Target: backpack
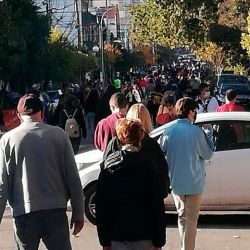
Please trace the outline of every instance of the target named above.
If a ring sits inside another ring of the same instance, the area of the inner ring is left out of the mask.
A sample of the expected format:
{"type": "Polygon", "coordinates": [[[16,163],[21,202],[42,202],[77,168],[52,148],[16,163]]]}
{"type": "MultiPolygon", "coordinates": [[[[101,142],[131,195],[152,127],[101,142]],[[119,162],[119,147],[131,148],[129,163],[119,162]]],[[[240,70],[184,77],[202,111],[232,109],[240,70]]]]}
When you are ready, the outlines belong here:
{"type": "Polygon", "coordinates": [[[74,112],[73,115],[68,115],[68,114],[64,108],[63,110],[65,114],[66,114],[67,118],[65,125],[65,129],[64,129],[69,138],[76,138],[80,137],[80,128],[75,118],[74,117],[77,111],[77,108],[74,112]]]}

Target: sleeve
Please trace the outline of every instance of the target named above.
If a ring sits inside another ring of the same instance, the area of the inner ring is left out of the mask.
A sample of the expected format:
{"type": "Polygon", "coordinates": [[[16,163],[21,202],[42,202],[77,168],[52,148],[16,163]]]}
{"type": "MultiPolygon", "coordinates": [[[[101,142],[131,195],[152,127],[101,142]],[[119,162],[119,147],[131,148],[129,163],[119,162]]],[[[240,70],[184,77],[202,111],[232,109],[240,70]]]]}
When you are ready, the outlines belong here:
{"type": "Polygon", "coordinates": [[[215,112],[216,110],[219,106],[218,102],[215,97],[212,97],[208,105],[207,110],[209,112],[215,112]]]}
{"type": "Polygon", "coordinates": [[[118,141],[117,137],[113,137],[109,143],[108,144],[104,152],[103,157],[104,162],[110,154],[114,152],[119,150],[120,149],[119,140],[118,141]]]}
{"type": "Polygon", "coordinates": [[[149,186],[150,190],[148,195],[152,211],[152,215],[153,221],[152,219],[154,229],[152,230],[153,234],[152,242],[154,246],[159,248],[164,246],[166,242],[166,233],[165,212],[164,201],[163,199],[160,190],[160,185],[158,180],[158,176],[155,174],[150,178],[150,182],[149,186]]]}
{"type": "Polygon", "coordinates": [[[77,171],[76,161],[75,163],[74,155],[70,140],[69,139],[65,133],[65,142],[66,140],[64,151],[65,176],[65,181],[68,189],[70,201],[72,208],[72,219],[77,220],[82,220],[84,217],[84,200],[82,188],[78,170],[77,171]]]}
{"type": "Polygon", "coordinates": [[[111,244],[111,216],[112,212],[110,206],[112,205],[111,200],[112,188],[111,181],[108,174],[104,171],[101,171],[101,172],[98,179],[96,193],[96,215],[97,231],[100,244],[104,247],[106,246],[110,246],[111,244]]]}
{"type": "Polygon", "coordinates": [[[205,160],[209,160],[212,156],[214,151],[214,147],[212,139],[212,130],[211,132],[208,128],[207,133],[207,135],[201,128],[197,128],[200,130],[198,134],[197,141],[197,151],[200,157],[204,159],[205,160]]]}
{"type": "Polygon", "coordinates": [[[102,151],[104,151],[105,150],[108,143],[109,138],[113,136],[110,136],[110,129],[109,129],[106,127],[104,127],[109,125],[106,125],[105,120],[101,120],[97,125],[96,130],[95,128],[94,139],[94,143],[96,148],[102,151]]]}
{"type": "Polygon", "coordinates": [[[161,148],[157,142],[154,144],[154,148],[157,153],[159,165],[157,163],[159,170],[159,177],[161,185],[161,189],[163,194],[163,197],[167,197],[168,194],[171,193],[170,183],[169,174],[169,169],[168,164],[166,160],[165,156],[161,148]]]}
{"type": "Polygon", "coordinates": [[[5,161],[4,153],[2,149],[1,147],[0,152],[0,224],[4,213],[7,201],[8,193],[8,184],[7,171],[5,161]]]}
{"type": "Polygon", "coordinates": [[[85,138],[87,137],[87,132],[86,125],[83,113],[81,108],[79,108],[78,111],[80,123],[81,133],[82,131],[82,137],[85,138]]]}
{"type": "Polygon", "coordinates": [[[165,133],[163,133],[158,140],[158,142],[162,150],[164,155],[165,155],[165,159],[166,158],[166,154],[168,150],[168,135],[165,133]]]}
{"type": "Polygon", "coordinates": [[[151,156],[157,173],[161,191],[163,198],[167,197],[168,193],[172,192],[171,191],[170,187],[169,172],[168,164],[165,157],[163,152],[160,146],[155,140],[156,139],[150,138],[148,135],[148,141],[146,145],[145,146],[143,145],[145,152],[151,156]]]}

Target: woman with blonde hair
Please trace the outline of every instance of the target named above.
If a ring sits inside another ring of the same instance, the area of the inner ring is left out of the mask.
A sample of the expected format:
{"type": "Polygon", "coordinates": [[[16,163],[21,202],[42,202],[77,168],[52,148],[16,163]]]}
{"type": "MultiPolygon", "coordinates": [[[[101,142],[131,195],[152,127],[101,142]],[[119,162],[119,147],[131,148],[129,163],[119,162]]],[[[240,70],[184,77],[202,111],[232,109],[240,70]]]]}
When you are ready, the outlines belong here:
{"type": "Polygon", "coordinates": [[[164,203],[159,189],[160,189],[158,178],[152,159],[141,147],[141,143],[144,136],[145,132],[140,122],[132,119],[121,118],[117,122],[116,129],[117,139],[120,145],[120,150],[110,153],[104,162],[104,165],[99,176],[96,191],[96,214],[97,230],[100,243],[104,250],[142,250],[161,250],[166,241],[166,228],[164,220],[165,215],[164,208],[164,203]]]}
{"type": "MultiPolygon", "coordinates": [[[[155,139],[151,138],[149,135],[153,128],[151,117],[149,112],[147,108],[142,103],[138,103],[131,106],[127,113],[126,118],[140,122],[145,133],[143,138],[141,142],[142,150],[146,152],[152,159],[155,164],[155,168],[158,174],[159,181],[161,188],[161,194],[163,198],[167,197],[168,193],[170,193],[168,169],[168,165],[164,155],[161,148],[155,139]]],[[[120,150],[121,146],[119,140],[117,140],[117,137],[114,137],[109,143],[104,153],[104,161],[110,153],[120,150]]]]}
{"type": "Polygon", "coordinates": [[[132,105],[127,113],[126,118],[132,119],[139,120],[143,127],[145,131],[145,132],[149,134],[152,131],[153,127],[151,117],[149,112],[147,108],[143,104],[139,103],[140,104],[136,104],[132,105]]]}

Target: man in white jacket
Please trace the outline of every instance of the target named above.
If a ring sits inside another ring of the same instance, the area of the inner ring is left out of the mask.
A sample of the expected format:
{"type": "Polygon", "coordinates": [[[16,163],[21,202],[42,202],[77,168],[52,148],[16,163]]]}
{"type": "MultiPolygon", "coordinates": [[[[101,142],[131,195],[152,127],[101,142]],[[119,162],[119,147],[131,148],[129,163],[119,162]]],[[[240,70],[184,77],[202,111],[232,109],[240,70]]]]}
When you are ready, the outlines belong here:
{"type": "Polygon", "coordinates": [[[80,232],[84,224],[83,219],[84,214],[82,189],[77,169],[71,144],[66,134],[61,128],[43,124],[42,104],[37,95],[29,94],[21,98],[17,107],[18,115],[21,120],[21,125],[3,135],[0,141],[0,223],[8,200],[13,212],[15,238],[18,249],[22,249],[33,250],[38,249],[41,238],[48,249],[70,250],[71,246],[69,235],[69,230],[66,212],[67,203],[70,198],[72,209],[71,228],[74,227],[73,234],[75,235],[80,232]]]}

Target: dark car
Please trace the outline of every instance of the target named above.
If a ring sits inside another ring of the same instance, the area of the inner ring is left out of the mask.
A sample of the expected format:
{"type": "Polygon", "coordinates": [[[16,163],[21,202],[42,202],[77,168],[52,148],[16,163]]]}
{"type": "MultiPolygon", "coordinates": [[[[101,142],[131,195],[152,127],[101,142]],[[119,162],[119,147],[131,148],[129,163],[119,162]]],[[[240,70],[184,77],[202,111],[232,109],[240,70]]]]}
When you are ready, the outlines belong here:
{"type": "Polygon", "coordinates": [[[244,105],[245,105],[249,104],[250,100],[250,85],[247,83],[231,83],[233,84],[227,83],[223,83],[217,90],[216,97],[219,103],[225,103],[225,95],[227,90],[232,89],[236,90],[237,91],[237,95],[236,100],[237,98],[237,103],[244,105]]]}
{"type": "Polygon", "coordinates": [[[227,74],[221,74],[218,79],[217,85],[218,89],[222,84],[245,84],[249,83],[248,79],[247,77],[243,75],[227,74]]]}

